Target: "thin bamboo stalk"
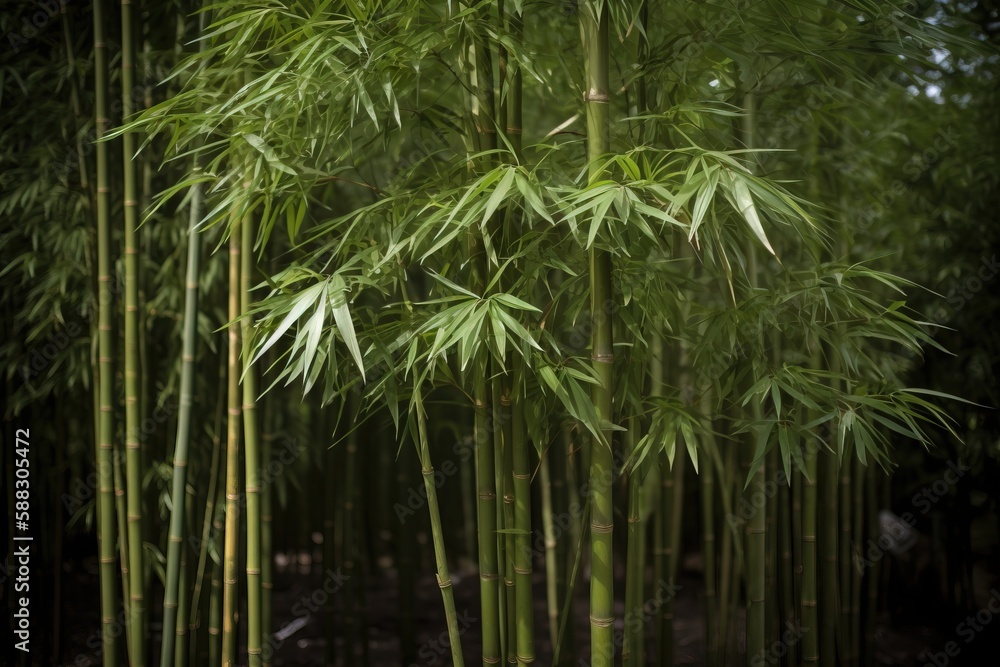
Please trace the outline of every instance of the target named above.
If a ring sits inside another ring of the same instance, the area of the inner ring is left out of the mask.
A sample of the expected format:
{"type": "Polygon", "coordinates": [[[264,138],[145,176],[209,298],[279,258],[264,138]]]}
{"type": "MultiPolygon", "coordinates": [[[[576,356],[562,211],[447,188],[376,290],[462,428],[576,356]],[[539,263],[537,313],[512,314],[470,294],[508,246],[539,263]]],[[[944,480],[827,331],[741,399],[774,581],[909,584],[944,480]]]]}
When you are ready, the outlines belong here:
{"type": "MultiPolygon", "coordinates": [[[[188,607],[190,591],[189,580],[188,553],[189,549],[182,544],[179,572],[179,588],[177,614],[174,634],[172,638],[176,647],[175,654],[174,667],[185,667],[188,663],[188,607]]],[[[189,523],[193,523],[193,513],[191,504],[187,504],[187,519],[189,523]]],[[[164,632],[160,643],[170,643],[171,636],[164,632]]]]}
{"type": "MultiPolygon", "coordinates": [[[[333,568],[336,558],[338,519],[342,517],[342,508],[337,507],[337,495],[342,485],[328,482],[324,487],[324,508],[323,517],[324,535],[323,552],[324,568],[333,568]]],[[[323,609],[325,643],[324,658],[326,667],[335,667],[337,651],[337,626],[333,596],[327,596],[323,609]]],[[[336,480],[337,460],[342,450],[333,446],[326,438],[330,435],[324,428],[324,437],[320,440],[325,448],[323,463],[326,479],[336,480]]],[[[345,643],[349,639],[346,632],[345,643]]]]}
{"type": "Polygon", "coordinates": [[[835,453],[822,452],[818,455],[819,463],[819,483],[818,488],[823,510],[823,520],[820,525],[818,548],[821,561],[820,582],[820,665],[827,667],[839,666],[839,659],[844,656],[838,652],[837,636],[841,629],[839,619],[839,597],[838,536],[838,459],[835,453]]]}
{"type": "MultiPolygon", "coordinates": [[[[625,609],[626,619],[622,650],[622,662],[625,667],[641,666],[645,664],[645,623],[641,622],[643,611],[645,562],[643,544],[643,527],[641,514],[643,470],[634,467],[629,471],[628,482],[627,550],[625,594],[625,609]]],[[[638,435],[639,422],[637,418],[631,416],[628,421],[628,430],[624,436],[627,455],[632,455],[638,435]]]]}
{"type": "Polygon", "coordinates": [[[852,532],[852,463],[853,456],[841,461],[839,483],[837,490],[839,497],[839,525],[838,548],[839,581],[840,621],[841,630],[838,636],[838,650],[842,658],[842,664],[853,666],[850,650],[852,630],[850,610],[852,587],[852,565],[850,555],[852,532]]]}
{"type": "Polygon", "coordinates": [[[559,592],[558,588],[560,577],[556,548],[557,544],[557,539],[553,517],[553,482],[550,466],[550,458],[555,454],[551,445],[541,456],[539,468],[539,474],[541,486],[541,513],[543,534],[545,549],[544,557],[545,561],[546,602],[549,638],[553,650],[557,642],[559,622],[559,592]]]}
{"type": "MultiPolygon", "coordinates": [[[[196,228],[201,216],[201,184],[195,184],[192,189],[188,226],[188,240],[180,388],[179,393],[178,422],[174,452],[171,495],[172,507],[170,518],[163,611],[163,629],[160,665],[171,665],[174,661],[174,645],[168,638],[174,636],[176,628],[180,567],[184,538],[184,524],[189,448],[194,387],[195,359],[197,347],[198,289],[200,253],[200,238],[196,228]]],[[[205,519],[205,530],[209,524],[210,512],[205,519]]],[[[197,172],[201,169],[196,164],[193,171],[197,172]]],[[[209,493],[209,504],[215,499],[209,493]]],[[[199,572],[203,572],[203,564],[199,564],[199,572]]],[[[213,450],[214,463],[216,454],[213,450]]]]}
{"type": "Polygon", "coordinates": [[[448,566],[436,486],[434,480],[434,469],[432,464],[423,408],[419,403],[415,406],[418,430],[418,451],[426,494],[428,511],[430,516],[432,537],[435,557],[437,582],[441,592],[444,607],[453,667],[464,667],[464,660],[457,614],[455,606],[454,592],[448,566]]]}
{"type": "Polygon", "coordinates": [[[802,574],[800,612],[803,633],[802,644],[802,665],[817,665],[819,661],[819,624],[817,602],[817,513],[818,451],[807,452],[805,460],[805,470],[802,476],[802,507],[801,514],[802,526],[801,530],[802,540],[802,574]]]}
{"type": "MultiPolygon", "coordinates": [[[[262,609],[261,622],[261,636],[265,646],[270,646],[272,622],[273,575],[272,498],[271,484],[266,484],[261,491],[261,602],[262,609]]],[[[269,465],[271,460],[274,428],[273,414],[274,410],[274,398],[268,394],[265,400],[265,428],[262,438],[261,458],[265,465],[269,465]],[[267,419],[270,412],[271,418],[267,419]]],[[[265,647],[262,658],[263,667],[270,667],[273,657],[273,651],[265,647]]]]}
{"type": "MultiPolygon", "coordinates": [[[[262,651],[261,608],[261,573],[260,530],[261,524],[259,474],[261,462],[257,410],[257,377],[254,369],[248,366],[243,374],[242,414],[244,422],[246,518],[247,641],[248,658],[250,667],[260,667],[262,651]]],[[[252,321],[250,310],[252,302],[251,291],[253,283],[255,226],[252,214],[248,212],[241,221],[241,260],[240,279],[241,287],[240,302],[243,349],[249,350],[252,333],[252,321]]],[[[249,188],[249,182],[244,182],[244,188],[249,188]]]]}
{"type": "Polygon", "coordinates": [[[240,353],[240,322],[241,226],[239,220],[235,220],[230,233],[229,250],[229,282],[228,313],[230,322],[228,328],[228,390],[226,472],[225,537],[224,550],[221,653],[223,667],[233,667],[236,663],[236,615],[238,599],[238,588],[237,567],[239,556],[239,477],[241,428],[240,353]]]}
{"type": "MultiPolygon", "coordinates": [[[[359,593],[355,573],[357,553],[356,532],[354,518],[355,481],[357,474],[357,431],[353,428],[346,437],[344,456],[344,480],[342,492],[341,525],[341,543],[342,553],[341,562],[347,581],[347,589],[345,615],[345,659],[353,664],[356,659],[355,652],[355,640],[358,636],[359,617],[358,619],[359,593]]],[[[349,406],[349,414],[354,414],[353,406],[349,406]]]]}
{"type": "Polygon", "coordinates": [[[718,620],[719,602],[717,591],[717,556],[715,510],[715,458],[717,454],[711,417],[712,413],[711,387],[702,392],[700,403],[700,410],[704,427],[703,449],[707,455],[699,470],[701,510],[702,541],[704,565],[703,580],[704,584],[706,641],[706,653],[708,666],[715,667],[721,664],[718,620]]]}
{"type": "MultiPolygon", "coordinates": [[[[791,503],[790,499],[792,492],[789,481],[779,486],[777,502],[778,508],[778,525],[779,559],[778,566],[780,598],[781,602],[780,613],[780,625],[787,627],[801,627],[796,625],[797,612],[796,614],[795,592],[793,588],[793,535],[791,521],[791,503]]],[[[793,644],[788,647],[785,661],[788,667],[795,667],[798,663],[797,658],[798,646],[793,644]]]]}
{"type": "MultiPolygon", "coordinates": [[[[851,632],[850,651],[852,665],[861,666],[861,584],[862,574],[859,568],[855,566],[854,561],[849,554],[847,558],[850,565],[850,576],[851,582],[849,627],[851,632]]],[[[853,464],[856,468],[852,488],[852,511],[853,515],[852,534],[852,544],[861,545],[863,541],[865,515],[864,510],[864,495],[866,478],[871,472],[857,459],[853,459],[853,464]]]]}
{"type": "MultiPolygon", "coordinates": [[[[124,475],[122,471],[122,461],[124,457],[118,445],[113,451],[115,508],[118,530],[119,561],[122,579],[123,604],[124,616],[126,620],[130,618],[130,581],[128,563],[129,546],[127,539],[127,518],[126,497],[124,475]]],[[[132,631],[131,624],[125,623],[126,655],[130,661],[133,647],[129,636],[132,631]]]]}
{"type": "MultiPolygon", "coordinates": [[[[748,664],[753,664],[763,658],[766,642],[766,533],[767,511],[767,497],[765,491],[765,466],[762,461],[754,473],[748,490],[752,497],[759,498],[765,505],[757,508],[745,525],[747,615],[746,624],[748,664]]],[[[744,118],[740,128],[744,147],[753,148],[756,144],[755,94],[748,91],[744,96],[744,118]]],[[[751,241],[747,249],[747,273],[752,290],[758,286],[758,272],[755,241],[751,241]]],[[[751,419],[755,422],[761,418],[760,402],[751,400],[751,419]]],[[[753,450],[755,443],[750,440],[745,446],[753,450]]]]}
{"type": "Polygon", "coordinates": [[[205,503],[199,547],[199,557],[195,577],[190,616],[192,626],[191,643],[193,662],[198,662],[199,652],[197,645],[197,632],[193,632],[201,626],[201,594],[209,551],[209,543],[215,529],[216,514],[221,509],[219,500],[222,444],[221,435],[226,405],[225,401],[228,382],[226,375],[226,358],[220,355],[220,371],[217,376],[219,387],[217,394],[215,423],[208,486],[205,503]]]}
{"type": "Polygon", "coordinates": [[[101,141],[107,129],[108,66],[104,24],[105,0],[93,0],[95,113],[97,234],[98,238],[98,317],[99,403],[97,472],[99,490],[97,503],[99,516],[100,544],[100,586],[103,664],[107,667],[115,667],[118,662],[115,637],[116,607],[114,562],[115,536],[113,466],[114,408],[113,401],[112,324],[113,294],[111,288],[111,240],[109,207],[108,144],[101,141]]]}

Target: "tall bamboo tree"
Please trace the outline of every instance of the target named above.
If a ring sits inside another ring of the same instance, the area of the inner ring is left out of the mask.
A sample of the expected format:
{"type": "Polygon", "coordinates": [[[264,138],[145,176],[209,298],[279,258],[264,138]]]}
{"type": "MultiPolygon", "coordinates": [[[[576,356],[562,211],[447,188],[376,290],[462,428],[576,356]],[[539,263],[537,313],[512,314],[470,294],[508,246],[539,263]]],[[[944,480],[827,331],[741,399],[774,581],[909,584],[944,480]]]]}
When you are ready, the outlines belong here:
{"type": "MultiPolygon", "coordinates": [[[[257,415],[257,385],[255,369],[251,366],[243,372],[243,400],[242,405],[245,445],[246,540],[247,616],[247,648],[250,667],[260,667],[262,650],[261,617],[261,529],[259,474],[261,464],[257,415]]],[[[244,347],[249,352],[252,331],[251,292],[253,281],[255,229],[252,213],[246,213],[241,222],[241,291],[240,295],[242,338],[246,343],[244,347]]],[[[248,188],[251,183],[245,182],[243,187],[248,188]]]]}
{"type": "MultiPolygon", "coordinates": [[[[590,594],[591,664],[595,667],[609,667],[614,664],[614,599],[612,482],[614,477],[612,450],[612,398],[614,390],[613,368],[614,356],[612,330],[612,258],[609,250],[593,245],[589,250],[590,278],[591,356],[595,373],[601,382],[593,385],[592,400],[598,416],[602,423],[602,438],[593,444],[589,477],[591,517],[591,587],[590,594]]],[[[586,113],[588,177],[592,184],[602,175],[600,158],[610,151],[609,20],[607,2],[589,2],[580,8],[581,30],[586,63],[585,107],[586,113]]]]}
{"type": "Polygon", "coordinates": [[[240,355],[241,233],[241,224],[238,216],[234,216],[234,223],[230,230],[229,249],[228,346],[228,388],[227,437],[225,477],[225,531],[223,577],[221,660],[223,667],[232,667],[237,664],[237,647],[236,624],[238,580],[237,575],[237,565],[239,558],[240,513],[239,478],[241,427],[240,355]]]}
{"type": "Polygon", "coordinates": [[[117,660],[115,624],[117,619],[116,609],[115,562],[115,521],[113,473],[114,403],[113,342],[112,344],[114,294],[112,288],[112,270],[108,164],[108,143],[101,141],[108,126],[107,106],[108,102],[108,67],[104,20],[105,6],[104,0],[95,0],[93,4],[95,108],[96,160],[96,189],[98,249],[98,330],[99,384],[96,390],[100,393],[97,468],[99,490],[98,494],[102,635],[102,654],[105,667],[116,667],[117,660]]]}

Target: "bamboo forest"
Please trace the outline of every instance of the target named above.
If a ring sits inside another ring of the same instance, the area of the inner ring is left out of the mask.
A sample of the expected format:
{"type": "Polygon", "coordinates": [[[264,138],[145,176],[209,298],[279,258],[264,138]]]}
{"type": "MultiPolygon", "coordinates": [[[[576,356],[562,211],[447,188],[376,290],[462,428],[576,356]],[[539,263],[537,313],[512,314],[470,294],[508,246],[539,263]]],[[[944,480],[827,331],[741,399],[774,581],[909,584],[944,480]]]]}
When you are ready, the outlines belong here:
{"type": "Polygon", "coordinates": [[[14,667],[509,666],[988,667],[1000,664],[1000,213],[1000,2],[990,0],[5,0],[0,8],[0,384],[5,554],[0,569],[0,603],[6,614],[0,665],[14,667]]]}

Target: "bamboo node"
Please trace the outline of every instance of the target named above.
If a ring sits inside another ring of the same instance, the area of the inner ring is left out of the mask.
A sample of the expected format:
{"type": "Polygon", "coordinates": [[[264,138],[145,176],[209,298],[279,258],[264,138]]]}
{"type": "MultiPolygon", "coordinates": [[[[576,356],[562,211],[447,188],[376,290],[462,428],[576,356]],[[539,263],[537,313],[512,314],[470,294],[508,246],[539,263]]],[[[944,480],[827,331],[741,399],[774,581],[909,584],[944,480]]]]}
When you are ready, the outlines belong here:
{"type": "Polygon", "coordinates": [[[602,524],[592,521],[591,524],[591,530],[597,533],[608,534],[612,533],[613,529],[613,524],[602,524]]]}
{"type": "Polygon", "coordinates": [[[495,573],[480,573],[480,579],[489,581],[492,580],[499,580],[499,574],[495,573]]]}
{"type": "Polygon", "coordinates": [[[607,93],[591,90],[584,95],[584,101],[587,102],[602,103],[606,104],[610,102],[610,97],[607,93]]]}
{"type": "Polygon", "coordinates": [[[534,572],[530,566],[526,568],[521,568],[515,565],[514,568],[515,573],[519,575],[530,575],[534,572]]]}
{"type": "Polygon", "coordinates": [[[530,480],[531,477],[530,474],[520,474],[514,473],[512,478],[519,480],[530,480]]]}
{"type": "Polygon", "coordinates": [[[261,571],[259,568],[247,568],[245,573],[249,576],[250,575],[260,575],[261,571]]]}
{"type": "Polygon", "coordinates": [[[517,663],[530,663],[534,662],[535,658],[533,655],[529,656],[523,656],[520,654],[517,655],[517,663]]]}
{"type": "Polygon", "coordinates": [[[589,618],[591,625],[601,628],[608,628],[613,626],[615,619],[614,617],[600,618],[591,615],[589,618]]]}
{"type": "Polygon", "coordinates": [[[438,584],[439,588],[444,589],[452,587],[452,582],[449,578],[443,581],[441,580],[440,575],[436,575],[437,581],[438,579],[438,584]]]}
{"type": "Polygon", "coordinates": [[[491,657],[483,656],[482,661],[487,664],[498,664],[502,661],[500,657],[491,657]]]}

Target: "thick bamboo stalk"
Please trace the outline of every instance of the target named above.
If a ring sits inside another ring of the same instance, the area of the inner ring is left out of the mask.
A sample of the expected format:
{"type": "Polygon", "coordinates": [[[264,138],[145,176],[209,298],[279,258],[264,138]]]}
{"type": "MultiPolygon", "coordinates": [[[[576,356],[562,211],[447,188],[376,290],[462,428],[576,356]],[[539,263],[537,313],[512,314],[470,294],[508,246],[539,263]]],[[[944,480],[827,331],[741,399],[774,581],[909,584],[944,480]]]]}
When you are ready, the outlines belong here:
{"type": "MultiPolygon", "coordinates": [[[[223,567],[221,563],[213,559],[211,571],[208,624],[208,633],[209,637],[208,646],[209,665],[213,666],[221,664],[222,648],[222,587],[223,567]]],[[[218,527],[217,533],[221,535],[223,531],[221,523],[218,527]]]]}
{"type": "Polygon", "coordinates": [[[498,550],[499,560],[503,573],[504,587],[502,596],[501,617],[505,630],[502,634],[503,640],[503,653],[508,664],[517,664],[517,615],[514,562],[516,546],[513,531],[515,522],[514,511],[513,468],[513,437],[509,380],[502,382],[496,377],[493,382],[493,391],[496,401],[494,414],[496,421],[500,426],[497,435],[495,447],[498,458],[497,468],[499,472],[497,487],[502,493],[501,513],[498,519],[498,524],[504,532],[498,535],[498,550]]]}
{"type": "MultiPolygon", "coordinates": [[[[257,378],[254,368],[248,367],[243,373],[242,413],[244,422],[246,518],[247,642],[248,659],[250,667],[260,667],[262,650],[261,616],[260,509],[259,471],[261,465],[257,410],[257,378]]],[[[255,226],[252,214],[248,212],[241,221],[241,264],[240,277],[241,287],[240,302],[243,349],[249,350],[252,333],[252,319],[250,313],[254,263],[255,226]]],[[[244,188],[248,188],[250,183],[244,182],[244,188]]]]}
{"type": "MultiPolygon", "coordinates": [[[[611,667],[615,661],[614,629],[613,514],[612,485],[614,474],[612,451],[612,431],[604,428],[602,438],[592,445],[589,480],[591,517],[591,577],[590,594],[591,664],[595,667],[611,667]]],[[[588,3],[579,9],[583,46],[586,62],[585,106],[586,110],[588,175],[592,182],[601,175],[599,159],[610,150],[609,25],[607,3],[588,3]]],[[[612,282],[612,261],[610,252],[594,245],[589,252],[590,274],[591,352],[595,373],[601,382],[592,386],[591,398],[599,418],[609,423],[613,420],[612,397],[614,392],[613,369],[614,356],[610,305],[613,301],[612,282]]]]}
{"type": "MultiPolygon", "coordinates": [[[[179,392],[178,423],[174,451],[171,494],[172,506],[169,530],[163,610],[163,629],[160,665],[171,665],[174,661],[174,645],[167,639],[175,635],[177,615],[179,576],[184,537],[184,524],[189,447],[191,428],[197,336],[199,265],[200,257],[200,238],[196,228],[201,216],[201,184],[195,184],[192,188],[187,237],[188,241],[180,387],[179,392]]],[[[210,513],[205,520],[206,529],[209,522],[210,513]]],[[[214,501],[210,492],[209,503],[214,501]]],[[[201,170],[196,164],[195,173],[201,170]]],[[[200,563],[199,572],[203,571],[200,563]]]]}
{"type": "MultiPolygon", "coordinates": [[[[140,432],[142,417],[139,403],[141,391],[139,348],[138,260],[137,231],[138,221],[135,152],[134,133],[126,132],[122,135],[123,151],[125,307],[124,331],[124,349],[126,464],[126,490],[129,554],[130,597],[128,638],[132,645],[131,664],[140,667],[145,664],[142,523],[142,476],[140,432]]],[[[133,112],[133,91],[135,75],[134,14],[131,0],[121,0],[121,49],[122,115],[126,120],[133,112]]]]}
{"type": "Polygon", "coordinates": [[[523,397],[518,395],[522,384],[522,359],[514,362],[513,384],[514,388],[512,411],[512,443],[514,507],[514,527],[517,531],[514,556],[516,620],[516,657],[518,666],[531,664],[535,659],[532,577],[531,518],[531,469],[529,461],[529,441],[523,415],[523,397]]]}
{"type": "Polygon", "coordinates": [[[239,508],[239,478],[241,425],[240,356],[240,295],[241,251],[240,222],[235,220],[230,233],[229,249],[228,346],[228,390],[226,472],[225,535],[224,550],[221,655],[222,667],[235,667],[237,658],[236,623],[238,586],[237,569],[239,554],[240,513],[239,508]]]}
{"type": "Polygon", "coordinates": [[[478,544],[483,643],[482,660],[484,667],[498,664],[501,659],[500,630],[500,594],[498,562],[496,475],[492,411],[487,401],[492,392],[488,390],[483,369],[478,364],[473,373],[473,385],[477,471],[478,544]]]}
{"type": "Polygon", "coordinates": [[[105,0],[93,0],[95,106],[97,230],[98,240],[98,321],[99,403],[97,472],[99,489],[97,502],[99,517],[100,541],[100,585],[103,664],[107,667],[115,667],[117,663],[115,624],[116,620],[115,554],[115,523],[113,471],[114,404],[112,354],[112,327],[113,293],[111,287],[111,247],[108,169],[108,145],[101,140],[107,129],[108,68],[104,26],[105,0]]]}

